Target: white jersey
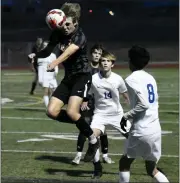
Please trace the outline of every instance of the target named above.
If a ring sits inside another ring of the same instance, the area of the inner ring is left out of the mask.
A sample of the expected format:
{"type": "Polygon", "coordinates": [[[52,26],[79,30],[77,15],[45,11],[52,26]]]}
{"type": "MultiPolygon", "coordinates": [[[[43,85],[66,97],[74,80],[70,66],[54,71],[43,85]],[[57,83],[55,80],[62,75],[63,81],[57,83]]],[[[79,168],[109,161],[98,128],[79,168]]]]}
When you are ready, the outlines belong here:
{"type": "Polygon", "coordinates": [[[123,93],[127,91],[127,89],[124,81],[121,76],[118,75],[112,72],[111,72],[110,76],[107,78],[102,77],[100,73],[97,73],[92,76],[92,80],[91,91],[94,96],[95,104],[95,108],[94,113],[100,113],[104,115],[112,115],[123,114],[123,110],[121,104],[120,105],[120,100],[119,93],[123,93]]]}
{"type": "Polygon", "coordinates": [[[128,91],[130,101],[131,109],[130,111],[124,114],[124,115],[128,120],[132,119],[132,124],[131,131],[132,135],[136,136],[140,136],[153,134],[161,131],[160,122],[159,124],[158,107],[159,107],[158,102],[157,84],[153,76],[142,70],[141,70],[133,72],[130,76],[128,76],[125,80],[128,91]]]}

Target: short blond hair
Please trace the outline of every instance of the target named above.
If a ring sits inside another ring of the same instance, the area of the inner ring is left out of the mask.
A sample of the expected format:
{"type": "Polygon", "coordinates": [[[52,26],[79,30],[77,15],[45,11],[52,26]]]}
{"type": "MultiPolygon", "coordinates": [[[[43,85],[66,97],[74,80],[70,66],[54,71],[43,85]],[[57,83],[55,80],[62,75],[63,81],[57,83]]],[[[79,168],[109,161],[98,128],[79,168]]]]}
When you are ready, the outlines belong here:
{"type": "Polygon", "coordinates": [[[64,3],[61,8],[61,9],[65,14],[67,17],[72,17],[73,21],[73,22],[77,22],[75,21],[79,22],[81,14],[81,6],[77,3],[64,3]]]}
{"type": "MultiPolygon", "coordinates": [[[[113,62],[113,64],[116,60],[116,56],[113,54],[105,50],[103,50],[101,57],[102,58],[103,57],[113,62]]],[[[101,59],[100,60],[101,62],[101,59]]]]}

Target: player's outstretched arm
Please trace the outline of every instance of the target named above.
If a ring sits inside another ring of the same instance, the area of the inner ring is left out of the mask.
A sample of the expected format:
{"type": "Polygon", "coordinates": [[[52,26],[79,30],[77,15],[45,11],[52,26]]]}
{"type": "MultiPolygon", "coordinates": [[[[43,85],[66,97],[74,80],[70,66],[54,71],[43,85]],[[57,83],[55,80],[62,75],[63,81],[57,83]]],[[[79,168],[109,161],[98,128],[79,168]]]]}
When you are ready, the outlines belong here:
{"type": "Polygon", "coordinates": [[[55,60],[50,64],[48,66],[48,70],[51,70],[55,68],[56,66],[65,61],[79,49],[79,46],[78,46],[74,44],[70,44],[62,54],[55,60]]]}

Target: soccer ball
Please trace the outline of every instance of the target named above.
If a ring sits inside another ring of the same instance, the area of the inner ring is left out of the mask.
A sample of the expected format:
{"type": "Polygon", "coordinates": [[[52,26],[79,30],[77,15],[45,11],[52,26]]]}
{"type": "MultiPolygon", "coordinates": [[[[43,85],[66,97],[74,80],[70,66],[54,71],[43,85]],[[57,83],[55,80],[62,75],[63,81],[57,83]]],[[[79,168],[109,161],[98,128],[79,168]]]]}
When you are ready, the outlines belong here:
{"type": "Polygon", "coordinates": [[[46,22],[49,28],[52,29],[60,29],[62,26],[66,19],[65,13],[61,10],[59,9],[53,9],[49,11],[46,16],[46,22]]]}

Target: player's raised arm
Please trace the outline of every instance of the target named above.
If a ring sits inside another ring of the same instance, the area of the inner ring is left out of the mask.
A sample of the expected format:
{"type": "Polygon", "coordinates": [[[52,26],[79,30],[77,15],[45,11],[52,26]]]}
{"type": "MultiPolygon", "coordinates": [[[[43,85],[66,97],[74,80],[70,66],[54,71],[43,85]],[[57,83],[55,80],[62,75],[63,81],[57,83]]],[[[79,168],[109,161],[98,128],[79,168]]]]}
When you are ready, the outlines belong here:
{"type": "MultiPolygon", "coordinates": [[[[71,42],[69,45],[59,57],[50,64],[48,69],[50,70],[55,68],[54,67],[65,61],[72,55],[85,45],[86,41],[86,39],[83,33],[81,34],[79,34],[75,36],[72,40],[72,44],[71,42]]],[[[66,24],[65,24],[63,30],[64,28],[65,33],[66,31],[66,24]]],[[[67,20],[68,22],[68,17],[67,20]]],[[[68,23],[67,25],[69,25],[68,23]]]]}

